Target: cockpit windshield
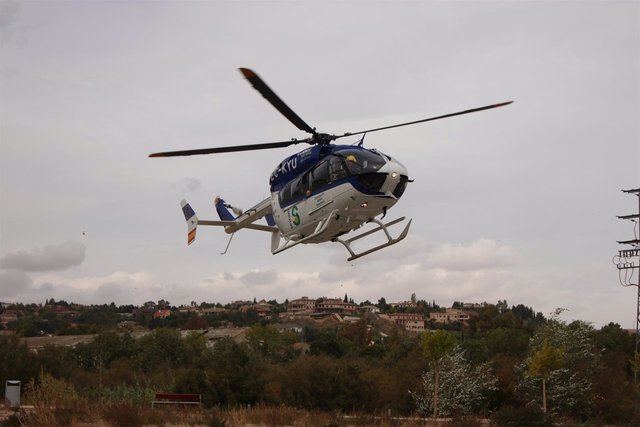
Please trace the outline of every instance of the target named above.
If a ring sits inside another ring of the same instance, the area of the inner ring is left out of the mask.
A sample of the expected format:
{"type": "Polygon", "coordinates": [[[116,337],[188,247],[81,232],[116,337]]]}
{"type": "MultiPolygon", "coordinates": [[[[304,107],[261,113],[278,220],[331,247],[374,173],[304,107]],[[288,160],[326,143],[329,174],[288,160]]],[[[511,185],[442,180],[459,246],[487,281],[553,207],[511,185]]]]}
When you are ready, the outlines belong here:
{"type": "Polygon", "coordinates": [[[368,150],[358,149],[345,149],[333,153],[336,155],[342,157],[345,161],[350,174],[354,175],[358,175],[377,172],[385,163],[384,158],[378,154],[368,150]]]}

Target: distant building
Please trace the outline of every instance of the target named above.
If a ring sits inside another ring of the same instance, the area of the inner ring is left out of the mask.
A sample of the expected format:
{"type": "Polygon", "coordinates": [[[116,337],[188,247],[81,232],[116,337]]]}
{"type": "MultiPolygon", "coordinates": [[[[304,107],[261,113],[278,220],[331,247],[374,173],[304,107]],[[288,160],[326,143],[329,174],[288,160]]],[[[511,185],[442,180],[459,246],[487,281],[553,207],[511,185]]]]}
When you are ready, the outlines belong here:
{"type": "Polygon", "coordinates": [[[263,299],[259,302],[257,304],[253,304],[252,307],[260,317],[267,317],[271,314],[272,306],[263,299]]]}
{"type": "Polygon", "coordinates": [[[372,305],[366,305],[361,307],[360,306],[360,310],[367,313],[377,314],[380,313],[380,309],[376,306],[372,305]]]}
{"type": "Polygon", "coordinates": [[[389,318],[393,320],[398,326],[400,326],[409,331],[417,332],[421,332],[425,331],[425,324],[423,316],[421,314],[409,313],[392,313],[394,314],[389,314],[389,318]]]}
{"type": "Polygon", "coordinates": [[[78,314],[78,312],[71,309],[65,306],[55,304],[57,305],[49,306],[56,315],[68,317],[76,317],[78,314]]]}
{"type": "Polygon", "coordinates": [[[171,314],[171,310],[169,309],[158,309],[160,310],[156,310],[153,314],[153,318],[156,319],[164,319],[170,316],[171,314]]]}
{"type": "Polygon", "coordinates": [[[269,316],[271,312],[272,306],[263,299],[259,302],[254,304],[255,303],[246,304],[239,307],[239,311],[246,312],[252,310],[256,312],[260,317],[265,317],[269,316]]]}
{"type": "Polygon", "coordinates": [[[487,306],[488,304],[487,302],[475,303],[464,303],[463,301],[462,306],[463,308],[468,309],[483,308],[487,306]]]}
{"type": "Polygon", "coordinates": [[[316,310],[320,312],[337,313],[344,313],[348,314],[357,312],[357,304],[346,302],[339,298],[321,298],[316,304],[316,310]]]}
{"type": "Polygon", "coordinates": [[[21,338],[19,342],[25,343],[30,351],[38,352],[44,348],[51,345],[67,347],[74,347],[80,344],[89,343],[94,339],[96,335],[92,334],[86,335],[75,335],[53,336],[42,336],[21,338]]]}
{"type": "Polygon", "coordinates": [[[229,303],[229,305],[231,309],[239,309],[244,306],[250,306],[253,304],[252,301],[245,301],[239,300],[237,301],[236,301],[229,303]]]}
{"type": "Polygon", "coordinates": [[[348,315],[342,317],[342,322],[349,323],[356,323],[362,319],[360,317],[352,316],[348,316],[348,315]]]}
{"type": "Polygon", "coordinates": [[[436,312],[431,312],[429,315],[429,319],[437,323],[449,324],[452,323],[461,323],[467,326],[470,318],[470,313],[464,310],[452,308],[447,308],[443,313],[442,311],[436,312]]]}
{"type": "Polygon", "coordinates": [[[4,312],[0,314],[0,323],[4,325],[17,320],[20,314],[17,310],[5,310],[4,312]]]}
{"type": "Polygon", "coordinates": [[[314,312],[316,307],[316,301],[305,296],[298,299],[295,299],[289,302],[287,308],[287,312],[293,312],[291,313],[300,312],[314,312]]]}
{"type": "Polygon", "coordinates": [[[402,301],[404,302],[399,302],[391,303],[388,305],[392,308],[401,308],[403,309],[408,308],[414,308],[418,307],[416,302],[408,301],[402,301]]]}
{"type": "Polygon", "coordinates": [[[202,332],[202,336],[205,338],[207,347],[214,347],[217,342],[224,339],[229,338],[238,343],[244,342],[246,339],[246,334],[250,328],[246,327],[232,327],[230,328],[211,328],[206,330],[202,332]]]}
{"type": "Polygon", "coordinates": [[[199,313],[204,314],[216,314],[228,312],[229,310],[223,307],[210,307],[208,308],[202,308],[198,310],[199,313]]]}

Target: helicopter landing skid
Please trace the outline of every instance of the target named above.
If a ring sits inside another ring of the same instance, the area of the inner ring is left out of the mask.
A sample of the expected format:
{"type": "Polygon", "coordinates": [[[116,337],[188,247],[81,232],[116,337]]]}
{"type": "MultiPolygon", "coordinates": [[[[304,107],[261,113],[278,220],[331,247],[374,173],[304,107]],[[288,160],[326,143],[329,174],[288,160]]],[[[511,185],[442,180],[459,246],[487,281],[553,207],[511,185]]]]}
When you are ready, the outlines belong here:
{"type": "Polygon", "coordinates": [[[387,228],[387,227],[403,221],[406,217],[402,217],[385,223],[377,219],[373,219],[370,221],[378,224],[378,227],[345,240],[338,238],[331,239],[332,241],[342,243],[351,255],[346,261],[351,261],[400,242],[402,240],[407,237],[412,220],[410,219],[400,235],[396,239],[392,238],[387,228]],[[388,240],[387,242],[360,253],[356,254],[351,247],[352,242],[377,232],[381,230],[384,232],[388,240]]]}

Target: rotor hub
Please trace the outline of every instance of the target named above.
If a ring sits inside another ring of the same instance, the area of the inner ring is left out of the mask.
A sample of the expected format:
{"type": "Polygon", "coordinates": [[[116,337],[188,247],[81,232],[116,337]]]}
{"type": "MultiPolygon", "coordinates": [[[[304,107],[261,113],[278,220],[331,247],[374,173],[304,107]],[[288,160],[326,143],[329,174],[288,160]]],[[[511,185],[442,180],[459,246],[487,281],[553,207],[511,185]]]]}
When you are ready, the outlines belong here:
{"type": "Polygon", "coordinates": [[[324,133],[315,133],[311,139],[311,144],[324,145],[329,145],[335,138],[335,136],[330,134],[324,133]]]}

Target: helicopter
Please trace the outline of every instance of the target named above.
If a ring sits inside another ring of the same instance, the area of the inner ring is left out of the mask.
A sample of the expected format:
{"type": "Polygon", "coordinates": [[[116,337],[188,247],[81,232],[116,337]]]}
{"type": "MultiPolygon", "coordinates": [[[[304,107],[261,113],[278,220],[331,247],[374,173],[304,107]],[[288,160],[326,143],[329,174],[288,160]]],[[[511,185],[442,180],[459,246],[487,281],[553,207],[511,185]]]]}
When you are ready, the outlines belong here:
{"type": "Polygon", "coordinates": [[[343,245],[349,253],[348,262],[398,243],[407,237],[411,223],[410,218],[397,237],[393,237],[387,228],[405,221],[405,216],[383,223],[388,210],[399,201],[411,181],[407,168],[396,159],[376,149],[364,147],[364,136],[369,133],[507,106],[514,101],[509,101],[423,119],[337,135],[318,131],[299,116],[250,68],[238,68],[243,76],[271,105],[300,130],[311,135],[307,138],[255,144],[153,153],[150,158],[212,154],[282,148],[298,144],[310,144],[308,148],[286,158],[277,166],[270,176],[270,196],[245,211],[235,207],[217,196],[213,202],[220,220],[200,220],[190,205],[183,199],[180,204],[187,224],[187,244],[195,242],[197,226],[218,226],[231,235],[223,254],[227,252],[235,231],[247,229],[271,233],[271,253],[275,255],[300,244],[313,244],[333,242],[343,245]],[[386,241],[361,252],[355,252],[352,242],[381,232],[386,236],[386,241]],[[361,135],[357,143],[349,145],[333,144],[337,139],[361,135]],[[373,224],[374,228],[347,238],[346,235],[366,224],[373,224]],[[266,223],[256,223],[264,217],[266,223]]]}

